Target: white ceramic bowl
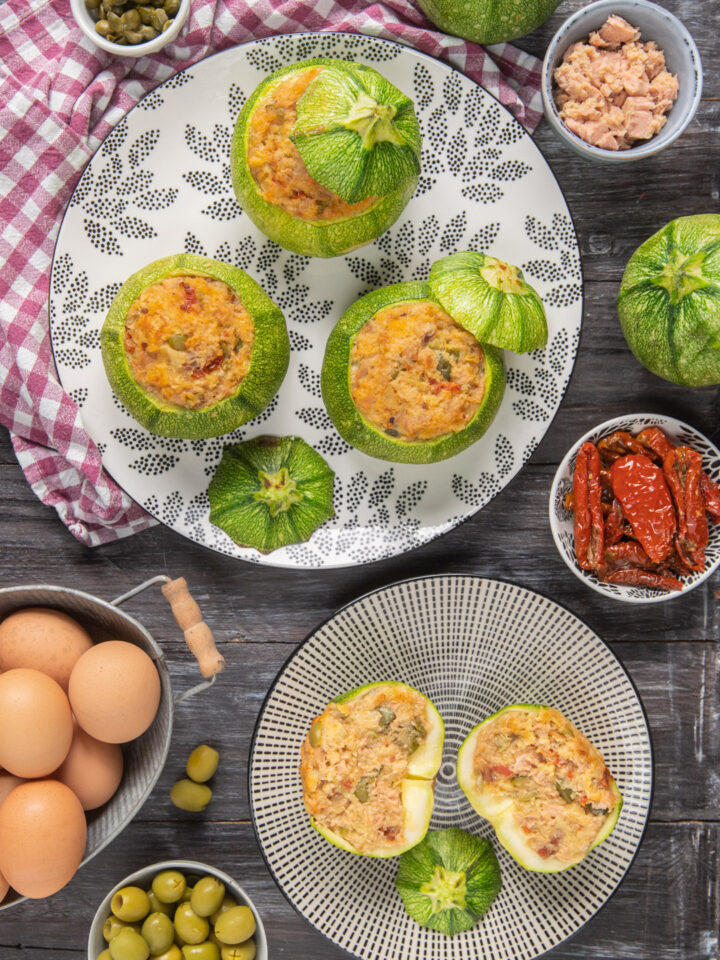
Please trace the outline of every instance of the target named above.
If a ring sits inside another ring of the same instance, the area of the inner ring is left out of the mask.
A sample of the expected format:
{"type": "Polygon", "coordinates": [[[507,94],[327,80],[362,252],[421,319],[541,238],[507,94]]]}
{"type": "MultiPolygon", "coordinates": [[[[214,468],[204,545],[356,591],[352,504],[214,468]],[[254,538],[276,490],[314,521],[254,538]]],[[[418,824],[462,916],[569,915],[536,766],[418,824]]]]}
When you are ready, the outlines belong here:
{"type": "Polygon", "coordinates": [[[216,868],[200,862],[188,860],[170,860],[152,864],[129,875],[119,882],[106,896],[98,908],[92,922],[88,939],[88,960],[95,960],[107,946],[102,934],[103,924],[111,912],[110,903],[115,893],[126,886],[133,885],[148,889],[155,875],[163,870],[173,869],[200,877],[210,875],[216,877],[224,883],[227,892],[233,896],[239,904],[248,906],[253,912],[257,926],[254,936],[256,944],[256,960],[268,960],[268,949],[266,936],[259,912],[251,899],[240,886],[227,874],[216,868]]]}
{"type": "Polygon", "coordinates": [[[575,152],[589,159],[613,163],[627,162],[646,158],[662,150],[679,137],[694,116],[701,98],[703,73],[699,53],[692,37],[680,21],[667,10],[647,0],[598,0],[584,7],[568,19],[554,36],[549,46],[543,63],[541,87],[546,118],[557,135],[575,152]],[[678,97],[662,130],[650,140],[623,151],[614,151],[592,146],[570,131],[561,120],[553,96],[553,75],[570,45],[589,36],[591,32],[598,29],[611,14],[617,14],[640,29],[642,41],[655,41],[664,53],[668,70],[678,77],[679,86],[678,97]]]}
{"type": "Polygon", "coordinates": [[[552,534],[559,552],[567,565],[580,580],[597,592],[609,597],[631,603],[651,603],[669,600],[683,596],[707,579],[720,566],[720,525],[709,524],[709,541],[706,551],[706,570],[682,578],[683,591],[660,591],[647,588],[601,582],[593,572],[581,569],[576,558],[573,530],[574,515],[564,507],[565,495],[572,490],[576,455],[585,441],[596,443],[603,437],[620,430],[635,434],[646,427],[658,426],[674,444],[687,444],[702,454],[704,469],[714,481],[720,482],[720,451],[701,433],[684,422],[668,416],[649,414],[636,414],[614,418],[598,425],[584,435],[572,446],[559,465],[551,487],[549,506],[549,517],[552,534]]]}
{"type": "Polygon", "coordinates": [[[84,0],[70,0],[70,6],[74,19],[87,38],[98,47],[117,56],[130,57],[139,57],[155,53],[174,40],[178,35],[188,16],[190,8],[190,0],[181,0],[181,5],[169,28],[152,40],[136,45],[123,45],[112,42],[98,34],[95,29],[95,22],[86,8],[84,0]]]}

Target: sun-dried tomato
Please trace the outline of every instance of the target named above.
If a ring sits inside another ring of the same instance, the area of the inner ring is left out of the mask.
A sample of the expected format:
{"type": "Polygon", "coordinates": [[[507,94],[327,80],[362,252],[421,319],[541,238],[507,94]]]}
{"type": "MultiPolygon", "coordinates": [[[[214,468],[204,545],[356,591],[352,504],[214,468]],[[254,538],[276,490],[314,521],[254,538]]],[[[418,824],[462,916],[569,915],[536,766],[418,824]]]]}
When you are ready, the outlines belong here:
{"type": "Polygon", "coordinates": [[[614,494],[619,501],[626,519],[630,524],[634,535],[654,563],[661,563],[669,557],[673,548],[673,539],[676,529],[675,511],[669,489],[662,471],[644,454],[630,454],[620,458],[613,463],[610,471],[614,494]]]}

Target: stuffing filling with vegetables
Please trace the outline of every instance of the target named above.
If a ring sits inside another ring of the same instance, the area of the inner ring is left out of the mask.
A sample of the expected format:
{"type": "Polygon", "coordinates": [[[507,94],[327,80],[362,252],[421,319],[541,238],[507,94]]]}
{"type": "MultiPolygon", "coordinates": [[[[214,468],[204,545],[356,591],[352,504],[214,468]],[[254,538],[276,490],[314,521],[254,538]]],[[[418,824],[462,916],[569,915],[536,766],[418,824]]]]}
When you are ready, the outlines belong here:
{"type": "Polygon", "coordinates": [[[349,703],[331,703],[313,723],[302,747],[300,769],[305,807],[318,824],[335,832],[360,852],[394,846],[404,838],[405,812],[402,801],[402,782],[407,776],[409,759],[426,738],[429,725],[425,700],[420,694],[406,688],[372,688],[349,703]]]}
{"type": "Polygon", "coordinates": [[[314,67],[298,71],[271,88],[253,111],[249,129],[247,155],[248,165],[265,201],[281,207],[291,215],[306,220],[333,220],[351,217],[366,211],[378,198],[370,197],[352,204],[346,202],[311,177],[290,137],[296,118],[296,104],[311,81],[323,68],[314,67]]]}
{"type": "Polygon", "coordinates": [[[483,791],[498,799],[508,798],[514,805],[513,814],[516,824],[526,836],[528,846],[543,859],[552,858],[569,864],[581,859],[591,848],[618,799],[612,788],[613,780],[598,750],[557,710],[545,707],[538,710],[513,710],[505,712],[480,729],[474,756],[474,770],[483,791]]]}
{"type": "Polygon", "coordinates": [[[145,288],[129,309],[125,325],[124,347],[131,373],[137,383],[148,393],[163,402],[187,409],[203,409],[234,393],[249,370],[254,338],[254,326],[251,316],[236,293],[223,281],[199,276],[174,276],[165,278],[145,288]]]}
{"type": "Polygon", "coordinates": [[[466,427],[481,405],[485,389],[485,362],[481,345],[440,307],[430,301],[415,301],[390,306],[378,312],[355,336],[350,354],[350,386],[352,398],[362,416],[389,436],[408,441],[425,441],[459,431],[466,427]]]}

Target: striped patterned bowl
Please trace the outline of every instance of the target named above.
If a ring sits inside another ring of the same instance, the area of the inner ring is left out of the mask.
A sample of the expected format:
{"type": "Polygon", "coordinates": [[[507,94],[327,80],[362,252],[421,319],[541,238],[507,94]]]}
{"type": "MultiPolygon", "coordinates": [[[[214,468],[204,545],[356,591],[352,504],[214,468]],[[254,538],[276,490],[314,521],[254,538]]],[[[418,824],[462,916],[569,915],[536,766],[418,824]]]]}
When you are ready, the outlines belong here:
{"type": "Polygon", "coordinates": [[[625,876],[643,836],[652,793],[652,750],[644,710],[629,676],[606,644],[590,628],[564,608],[538,594],[509,583],[470,576],[443,575],[414,579],[385,587],[344,607],[309,636],[280,672],[263,705],[252,744],[249,778],[252,813],[258,842],[276,882],[295,908],[326,937],[361,960],[478,960],[532,960],[579,930],[604,904],[625,876]],[[312,720],[333,697],[364,683],[388,679],[404,681],[430,697],[446,724],[445,755],[437,778],[432,830],[455,826],[494,839],[492,827],[475,813],[456,782],[455,766],[458,749],[474,724],[511,703],[544,703],[560,709],[599,748],[625,800],[618,825],[608,839],[575,868],[553,876],[525,871],[495,842],[502,873],[503,890],[478,926],[451,938],[418,925],[406,914],[394,884],[398,861],[359,857],[330,845],[311,826],[304,808],[298,768],[300,746],[312,720]]]}

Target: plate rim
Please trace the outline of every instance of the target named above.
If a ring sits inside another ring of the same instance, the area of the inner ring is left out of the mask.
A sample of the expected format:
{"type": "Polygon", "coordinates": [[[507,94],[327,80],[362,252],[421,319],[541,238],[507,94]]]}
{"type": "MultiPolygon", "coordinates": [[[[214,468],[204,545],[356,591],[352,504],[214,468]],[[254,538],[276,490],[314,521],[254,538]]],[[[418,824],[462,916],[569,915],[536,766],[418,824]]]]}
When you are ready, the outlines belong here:
{"type": "Polygon", "coordinates": [[[621,886],[634,863],[643,844],[649,824],[655,789],[655,754],[650,724],[646,708],[631,674],[606,640],[591,627],[584,619],[576,614],[567,606],[544,593],[502,577],[447,572],[413,576],[374,588],[347,602],[314,626],[282,663],[264,697],[254,724],[250,745],[246,781],[251,820],[257,846],[264,862],[276,886],[291,906],[300,917],[327,940],[350,957],[365,960],[362,955],[347,950],[305,915],[290,897],[279,880],[262,844],[256,822],[255,804],[252,789],[252,777],[255,750],[260,726],[271,696],[288,666],[301,652],[312,638],[329,623],[351,607],[362,602],[375,595],[395,588],[423,581],[434,580],[441,581],[467,579],[480,582],[500,583],[540,597],[546,601],[557,606],[576,619],[605,646],[628,680],[639,705],[645,725],[649,755],[649,796],[643,825],[637,844],[624,871],[607,897],[579,927],[547,949],[534,955],[532,960],[536,960],[575,937],[599,912],[605,908],[621,886]]]}
{"type": "MultiPolygon", "coordinates": [[[[51,356],[57,380],[62,390],[67,393],[58,369],[49,309],[58,245],[69,210],[84,174],[115,129],[135,111],[156,91],[178,76],[207,61],[254,44],[277,41],[285,38],[329,36],[358,36],[370,42],[390,45],[434,64],[439,64],[453,74],[458,74],[472,83],[493,99],[532,144],[540,155],[562,198],[568,213],[578,257],[580,297],[579,304],[580,319],[577,344],[566,383],[561,391],[556,408],[531,454],[520,466],[514,476],[481,506],[456,519],[450,518],[447,528],[433,534],[421,543],[374,558],[316,565],[274,562],[269,559],[272,555],[254,551],[258,555],[250,558],[227,554],[206,543],[200,543],[173,527],[130,495],[105,464],[100,456],[102,469],[128,499],[142,509],[154,522],[150,526],[161,525],[182,538],[212,553],[237,561],[291,571],[344,569],[349,567],[370,565],[403,556],[425,547],[461,526],[488,506],[505,490],[530,462],[555,422],[566,396],[575,372],[584,332],[585,294],[585,278],[580,240],[567,195],[547,157],[531,134],[495,94],[450,62],[419,50],[410,44],[360,31],[346,30],[320,30],[277,33],[250,39],[210,54],[177,71],[144,94],[111,128],[88,158],[68,199],[59,224],[50,265],[48,297],[48,332],[51,356]]],[[[96,447],[98,443],[83,424],[83,429],[96,447]]]]}

